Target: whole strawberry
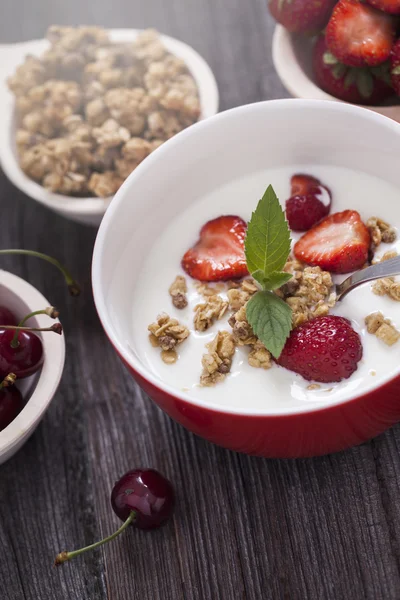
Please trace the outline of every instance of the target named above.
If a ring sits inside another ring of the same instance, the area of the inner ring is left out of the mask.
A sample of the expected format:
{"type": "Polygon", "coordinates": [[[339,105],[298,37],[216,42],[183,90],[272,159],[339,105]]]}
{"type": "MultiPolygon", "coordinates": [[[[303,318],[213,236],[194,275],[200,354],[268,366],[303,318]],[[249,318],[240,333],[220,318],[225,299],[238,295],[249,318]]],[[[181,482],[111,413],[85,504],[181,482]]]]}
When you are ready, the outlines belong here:
{"type": "Polygon", "coordinates": [[[389,64],[385,63],[372,69],[351,67],[342,64],[327,48],[325,36],[321,35],[315,43],[313,51],[313,69],[316,82],[320,88],[339,99],[348,102],[365,105],[377,105],[393,95],[390,77],[389,64]]]}
{"type": "Polygon", "coordinates": [[[393,47],[391,54],[391,60],[390,65],[392,85],[397,95],[400,96],[400,38],[393,47]]]}
{"type": "Polygon", "coordinates": [[[326,38],[328,47],[339,61],[349,66],[359,67],[370,66],[377,66],[388,60],[395,37],[395,21],[393,17],[356,0],[339,0],[334,9],[328,23],[326,30],[326,38]]]}
{"type": "Polygon", "coordinates": [[[273,17],[290,32],[303,33],[313,33],[323,29],[326,25],[336,0],[269,0],[269,10],[273,17]]]}
{"type": "Polygon", "coordinates": [[[400,0],[365,0],[367,4],[369,4],[382,11],[391,14],[396,15],[400,15],[400,0]]]}
{"type": "Polygon", "coordinates": [[[350,377],[355,372],[363,354],[360,336],[351,326],[350,322],[345,318],[337,316],[324,316],[315,318],[292,330],[290,335],[278,360],[277,364],[299,374],[306,380],[327,383],[339,382],[350,377]]]}

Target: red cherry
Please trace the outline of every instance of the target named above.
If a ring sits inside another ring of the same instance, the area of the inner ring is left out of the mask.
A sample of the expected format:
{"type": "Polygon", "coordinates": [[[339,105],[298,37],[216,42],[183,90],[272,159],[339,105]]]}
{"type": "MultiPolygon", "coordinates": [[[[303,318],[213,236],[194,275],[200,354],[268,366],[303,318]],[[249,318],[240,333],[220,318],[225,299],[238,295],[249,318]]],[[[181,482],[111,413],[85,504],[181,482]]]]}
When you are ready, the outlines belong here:
{"type": "Polygon", "coordinates": [[[39,337],[34,333],[30,331],[19,331],[17,335],[17,346],[14,348],[12,344],[15,333],[14,329],[0,329],[0,376],[4,376],[11,372],[15,374],[18,379],[27,377],[39,370],[43,363],[43,346],[39,337]]]}
{"type": "Polygon", "coordinates": [[[138,469],[126,473],[115,485],[112,491],[111,498],[112,507],[117,516],[124,521],[128,518],[132,510],[136,515],[132,525],[140,529],[149,529],[156,528],[164,524],[170,517],[173,511],[175,501],[173,488],[170,482],[157,471],[152,469],[138,469]]]}
{"type": "Polygon", "coordinates": [[[70,552],[65,551],[58,554],[55,560],[55,565],[59,565],[87,551],[98,547],[114,539],[130,525],[145,530],[153,529],[165,524],[172,515],[175,503],[175,496],[172,483],[156,470],[150,469],[137,469],[128,472],[119,479],[114,486],[111,495],[111,501],[112,507],[117,516],[125,523],[113,534],[89,546],[70,552]]]}
{"type": "Polygon", "coordinates": [[[0,325],[17,325],[18,321],[14,314],[7,307],[1,306],[0,307],[0,325]]]}
{"type": "Polygon", "coordinates": [[[17,416],[21,411],[23,407],[23,399],[20,391],[15,386],[0,388],[0,431],[4,430],[17,416]]]}

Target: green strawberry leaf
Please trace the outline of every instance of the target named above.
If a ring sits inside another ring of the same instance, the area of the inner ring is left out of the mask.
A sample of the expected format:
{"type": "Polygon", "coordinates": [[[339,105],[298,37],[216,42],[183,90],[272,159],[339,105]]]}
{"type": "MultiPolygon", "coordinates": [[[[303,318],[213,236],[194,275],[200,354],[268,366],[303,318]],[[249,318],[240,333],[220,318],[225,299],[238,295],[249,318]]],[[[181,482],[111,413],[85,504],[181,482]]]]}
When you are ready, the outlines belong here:
{"type": "MultiPolygon", "coordinates": [[[[376,67],[370,67],[370,70],[376,79],[384,81],[387,85],[391,87],[392,85],[391,77],[390,72],[390,65],[389,61],[386,62],[376,67]]],[[[400,71],[399,69],[399,73],[400,75],[400,71]]]]}
{"type": "Polygon", "coordinates": [[[253,213],[248,226],[245,242],[245,253],[248,270],[252,274],[260,270],[266,279],[277,271],[281,271],[283,268],[289,255],[291,242],[290,237],[290,231],[285,216],[284,212],[274,191],[271,184],[259,202],[256,209],[253,213]]]}
{"type": "Polygon", "coordinates": [[[344,82],[344,86],[346,89],[356,82],[356,75],[355,70],[354,68],[350,68],[347,73],[344,82]]]}
{"type": "Polygon", "coordinates": [[[374,84],[373,78],[371,74],[368,70],[364,69],[359,69],[356,75],[357,77],[356,82],[358,90],[363,98],[368,98],[372,95],[374,84]]]}
{"type": "Polygon", "coordinates": [[[327,51],[323,54],[323,60],[324,64],[329,65],[335,65],[339,63],[338,59],[331,53],[332,52],[327,51]]]}
{"type": "Polygon", "coordinates": [[[292,312],[289,306],[280,298],[270,291],[260,291],[253,295],[248,302],[246,306],[246,317],[253,330],[256,335],[275,358],[279,358],[292,327],[292,312]]]}
{"type": "Polygon", "coordinates": [[[347,66],[341,63],[336,63],[332,68],[332,72],[333,76],[336,80],[340,80],[346,74],[347,70],[347,66]]]}

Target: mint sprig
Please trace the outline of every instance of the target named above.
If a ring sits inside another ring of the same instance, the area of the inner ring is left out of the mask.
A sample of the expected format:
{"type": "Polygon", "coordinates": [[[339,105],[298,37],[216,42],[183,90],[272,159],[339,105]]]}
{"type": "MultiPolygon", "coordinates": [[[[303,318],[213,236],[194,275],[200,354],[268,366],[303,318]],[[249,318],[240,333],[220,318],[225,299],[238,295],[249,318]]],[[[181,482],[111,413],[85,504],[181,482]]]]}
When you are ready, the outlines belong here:
{"type": "Polygon", "coordinates": [[[273,189],[270,185],[254,211],[250,220],[245,241],[245,253],[248,270],[256,281],[260,284],[262,291],[257,292],[248,302],[246,308],[247,319],[255,333],[274,357],[278,358],[281,353],[292,326],[292,313],[290,307],[271,290],[278,288],[291,279],[292,275],[282,271],[289,255],[291,246],[290,231],[283,210],[273,189]]]}
{"type": "Polygon", "coordinates": [[[246,313],[247,319],[257,337],[260,339],[275,358],[279,358],[286,340],[291,330],[292,316],[292,312],[289,305],[276,295],[268,291],[258,291],[249,301],[246,308],[246,313]]]}

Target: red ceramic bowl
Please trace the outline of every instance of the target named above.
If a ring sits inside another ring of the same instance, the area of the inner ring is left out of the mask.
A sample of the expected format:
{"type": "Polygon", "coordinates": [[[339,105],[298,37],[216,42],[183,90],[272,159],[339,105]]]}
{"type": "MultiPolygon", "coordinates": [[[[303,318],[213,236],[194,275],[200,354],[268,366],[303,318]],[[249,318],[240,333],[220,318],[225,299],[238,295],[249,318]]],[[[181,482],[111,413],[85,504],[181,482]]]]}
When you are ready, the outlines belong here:
{"type": "MultiPolygon", "coordinates": [[[[366,172],[397,186],[398,152],[400,145],[400,125],[373,112],[346,104],[308,100],[279,100],[240,107],[220,114],[189,128],[165,144],[141,164],[119,190],[104,218],[97,237],[93,260],[93,287],[96,307],[108,337],[130,372],[146,393],[171,417],[193,432],[210,441],[236,451],[270,457],[294,457],[319,455],[340,450],[362,442],[380,433],[400,419],[400,364],[375,378],[362,393],[350,388],[347,394],[339,399],[287,405],[284,401],[272,410],[253,409],[248,397],[231,404],[221,383],[217,395],[202,400],[163,380],[150,368],[132,329],[136,276],[153,244],[169,223],[180,214],[189,203],[195,203],[206,194],[231,180],[274,167],[306,164],[343,167],[366,172]]],[[[386,200],[382,196],[368,213],[374,215],[386,200]]],[[[363,198],[352,198],[350,208],[361,209],[363,198]]],[[[395,219],[397,207],[385,206],[386,214],[392,210],[395,219]]],[[[144,331],[148,323],[143,321],[144,331]]]]}

